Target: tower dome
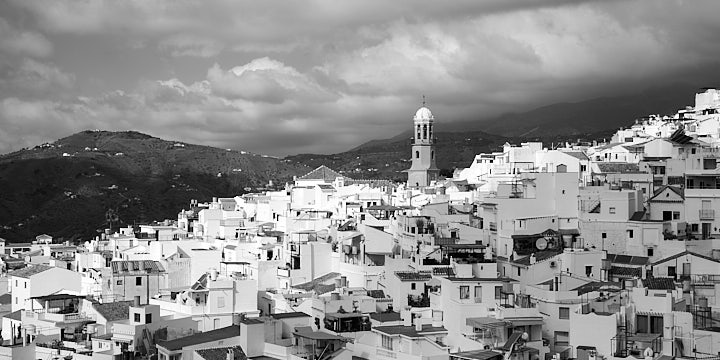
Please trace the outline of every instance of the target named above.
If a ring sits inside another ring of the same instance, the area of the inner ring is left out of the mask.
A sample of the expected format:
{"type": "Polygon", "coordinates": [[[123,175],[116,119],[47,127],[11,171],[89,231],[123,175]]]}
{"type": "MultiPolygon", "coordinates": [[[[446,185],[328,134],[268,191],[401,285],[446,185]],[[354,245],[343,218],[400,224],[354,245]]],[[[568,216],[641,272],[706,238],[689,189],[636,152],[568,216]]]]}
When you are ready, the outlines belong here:
{"type": "Polygon", "coordinates": [[[423,106],[417,110],[414,117],[414,120],[434,120],[434,118],[430,109],[425,106],[423,106]]]}

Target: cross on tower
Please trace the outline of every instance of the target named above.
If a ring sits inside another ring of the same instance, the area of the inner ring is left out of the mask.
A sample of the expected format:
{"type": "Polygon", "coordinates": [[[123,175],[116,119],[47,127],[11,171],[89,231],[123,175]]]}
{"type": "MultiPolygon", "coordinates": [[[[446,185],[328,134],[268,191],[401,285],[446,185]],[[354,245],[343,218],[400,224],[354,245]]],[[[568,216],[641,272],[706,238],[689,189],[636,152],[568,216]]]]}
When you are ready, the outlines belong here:
{"type": "Polygon", "coordinates": [[[426,102],[425,95],[422,95],[422,99],[423,99],[422,104],[423,108],[426,104],[426,102]]]}

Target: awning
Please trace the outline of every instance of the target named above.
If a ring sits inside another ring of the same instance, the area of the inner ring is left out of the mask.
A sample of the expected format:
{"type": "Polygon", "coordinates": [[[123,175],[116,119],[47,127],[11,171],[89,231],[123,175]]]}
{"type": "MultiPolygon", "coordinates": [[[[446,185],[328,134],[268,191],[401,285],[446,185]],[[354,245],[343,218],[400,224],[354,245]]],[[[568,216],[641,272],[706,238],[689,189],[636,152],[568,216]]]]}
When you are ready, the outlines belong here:
{"type": "Polygon", "coordinates": [[[474,318],[466,318],[466,325],[475,327],[480,328],[495,328],[504,327],[508,325],[505,321],[490,317],[478,317],[474,318]]]}
{"type": "Polygon", "coordinates": [[[659,312],[643,311],[636,311],[636,315],[656,316],[664,316],[664,313],[659,312]]]}
{"type": "Polygon", "coordinates": [[[524,317],[526,318],[510,319],[506,318],[505,320],[510,322],[513,326],[539,325],[542,325],[543,321],[542,317],[524,317]]]}

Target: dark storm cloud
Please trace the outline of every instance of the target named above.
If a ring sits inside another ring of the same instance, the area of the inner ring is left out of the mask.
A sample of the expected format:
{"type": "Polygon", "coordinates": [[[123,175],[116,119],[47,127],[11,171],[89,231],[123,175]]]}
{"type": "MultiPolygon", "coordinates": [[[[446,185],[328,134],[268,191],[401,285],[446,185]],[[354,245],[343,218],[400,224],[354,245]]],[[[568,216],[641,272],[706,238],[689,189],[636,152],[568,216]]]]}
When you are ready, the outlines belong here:
{"type": "Polygon", "coordinates": [[[293,2],[197,1],[11,1],[0,8],[0,153],[32,145],[88,128],[142,131],[166,138],[277,155],[302,152],[333,152],[349,149],[368,139],[394,136],[407,128],[422,94],[426,94],[439,121],[448,122],[478,118],[509,111],[519,111],[552,102],[573,101],[690,78],[713,77],[720,49],[716,36],[720,28],[715,16],[720,8],[718,1],[507,1],[503,0],[356,2],[320,1],[293,2]]]}

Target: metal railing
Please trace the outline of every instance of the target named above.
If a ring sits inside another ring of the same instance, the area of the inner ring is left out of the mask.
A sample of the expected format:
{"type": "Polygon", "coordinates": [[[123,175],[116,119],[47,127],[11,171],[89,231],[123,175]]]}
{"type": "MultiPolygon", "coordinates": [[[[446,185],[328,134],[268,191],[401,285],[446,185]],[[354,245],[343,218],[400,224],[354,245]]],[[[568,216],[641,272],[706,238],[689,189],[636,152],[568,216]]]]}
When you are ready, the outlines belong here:
{"type": "Polygon", "coordinates": [[[713,209],[700,209],[699,212],[699,219],[702,220],[714,220],[715,212],[715,210],[713,209]]]}

